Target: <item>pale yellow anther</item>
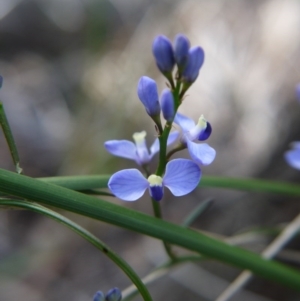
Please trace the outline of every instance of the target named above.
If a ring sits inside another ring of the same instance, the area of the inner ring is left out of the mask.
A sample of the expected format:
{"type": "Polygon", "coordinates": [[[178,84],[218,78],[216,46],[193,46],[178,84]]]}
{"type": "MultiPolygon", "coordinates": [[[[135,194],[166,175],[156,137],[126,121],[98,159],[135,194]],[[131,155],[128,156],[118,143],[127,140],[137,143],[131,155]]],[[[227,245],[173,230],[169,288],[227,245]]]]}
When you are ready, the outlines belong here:
{"type": "Polygon", "coordinates": [[[203,115],[204,114],[202,114],[199,119],[197,125],[199,127],[202,129],[206,129],[207,125],[207,122],[203,115]]]}
{"type": "Polygon", "coordinates": [[[159,176],[155,175],[151,175],[148,177],[148,181],[151,187],[152,186],[162,186],[162,183],[163,179],[159,176]]]}
{"type": "Polygon", "coordinates": [[[147,134],[146,131],[141,131],[143,132],[137,132],[133,134],[133,138],[137,145],[138,144],[142,142],[145,141],[145,138],[147,134]]]}

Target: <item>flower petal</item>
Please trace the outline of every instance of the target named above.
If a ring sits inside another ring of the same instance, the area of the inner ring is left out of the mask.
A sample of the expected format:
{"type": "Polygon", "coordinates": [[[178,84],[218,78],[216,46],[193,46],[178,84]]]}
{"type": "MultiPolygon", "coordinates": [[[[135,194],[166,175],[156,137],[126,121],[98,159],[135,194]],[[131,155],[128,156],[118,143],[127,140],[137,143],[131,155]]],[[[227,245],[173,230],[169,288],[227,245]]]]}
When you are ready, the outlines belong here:
{"type": "Polygon", "coordinates": [[[198,144],[191,141],[187,139],[187,145],[189,153],[192,159],[198,164],[204,165],[208,165],[212,163],[215,158],[216,154],[216,151],[206,143],[198,144]]]}
{"type": "Polygon", "coordinates": [[[198,165],[192,161],[187,159],[174,159],[167,164],[165,174],[163,178],[163,184],[176,196],[180,196],[185,195],[189,193],[196,188],[200,180],[201,175],[201,171],[198,165]]]}
{"type": "Polygon", "coordinates": [[[105,301],[105,297],[103,293],[101,291],[97,291],[93,298],[93,301],[105,301]]]}
{"type": "Polygon", "coordinates": [[[168,146],[175,142],[179,135],[179,132],[177,131],[173,131],[175,132],[171,132],[169,135],[167,142],[167,146],[168,146]]]}
{"type": "Polygon", "coordinates": [[[205,130],[201,132],[198,138],[199,141],[203,141],[208,139],[210,136],[212,132],[212,128],[209,122],[207,122],[207,125],[205,130]]]}
{"type": "Polygon", "coordinates": [[[105,300],[108,301],[121,301],[122,297],[122,294],[119,288],[115,287],[116,288],[113,288],[107,292],[105,300]]]}
{"type": "Polygon", "coordinates": [[[300,149],[300,141],[295,141],[291,143],[291,147],[295,149],[300,149]]]}
{"type": "Polygon", "coordinates": [[[194,127],[195,127],[195,122],[190,118],[179,113],[175,114],[174,123],[178,124],[182,129],[185,133],[194,127]]]}
{"type": "Polygon", "coordinates": [[[295,148],[294,149],[287,151],[284,155],[287,162],[290,166],[296,169],[300,170],[300,144],[299,142],[295,142],[291,145],[295,148]]]}
{"type": "Polygon", "coordinates": [[[134,143],[130,141],[126,140],[112,140],[104,142],[104,145],[107,151],[113,155],[129,159],[137,161],[138,160],[137,156],[136,147],[134,143]]]}
{"type": "MultiPolygon", "coordinates": [[[[160,148],[158,137],[154,142],[150,148],[150,153],[151,159],[159,150],[159,146],[160,148]]],[[[175,131],[170,133],[167,142],[167,146],[168,146],[175,142],[179,135],[179,132],[177,131],[175,131]]]]}
{"type": "Polygon", "coordinates": [[[134,201],[140,198],[144,194],[145,190],[149,187],[149,183],[145,177],[143,176],[141,172],[136,169],[126,169],[118,172],[112,175],[108,183],[108,187],[115,196],[125,201],[134,201]]]}
{"type": "Polygon", "coordinates": [[[300,85],[299,83],[296,87],[296,96],[299,103],[300,101],[300,85]]]}

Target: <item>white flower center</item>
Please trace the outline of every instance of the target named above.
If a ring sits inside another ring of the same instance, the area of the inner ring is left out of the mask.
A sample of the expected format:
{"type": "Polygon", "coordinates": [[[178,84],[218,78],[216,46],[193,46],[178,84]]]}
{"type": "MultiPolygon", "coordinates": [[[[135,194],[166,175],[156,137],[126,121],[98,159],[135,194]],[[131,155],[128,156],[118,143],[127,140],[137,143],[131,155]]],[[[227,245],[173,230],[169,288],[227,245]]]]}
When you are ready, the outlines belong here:
{"type": "Polygon", "coordinates": [[[146,131],[141,131],[143,132],[137,132],[133,134],[133,138],[137,146],[138,145],[139,145],[145,141],[145,138],[147,134],[146,131]]]}
{"type": "Polygon", "coordinates": [[[207,126],[207,122],[203,115],[201,115],[199,119],[197,124],[191,129],[186,133],[186,135],[190,141],[197,141],[199,137],[200,134],[205,130],[207,126]]]}
{"type": "Polygon", "coordinates": [[[198,128],[202,130],[205,130],[207,126],[207,122],[203,115],[204,114],[202,114],[199,119],[197,125],[198,128]]]}
{"type": "Polygon", "coordinates": [[[155,175],[151,175],[148,177],[148,181],[151,187],[152,186],[162,186],[162,183],[163,179],[159,176],[155,175]]]}

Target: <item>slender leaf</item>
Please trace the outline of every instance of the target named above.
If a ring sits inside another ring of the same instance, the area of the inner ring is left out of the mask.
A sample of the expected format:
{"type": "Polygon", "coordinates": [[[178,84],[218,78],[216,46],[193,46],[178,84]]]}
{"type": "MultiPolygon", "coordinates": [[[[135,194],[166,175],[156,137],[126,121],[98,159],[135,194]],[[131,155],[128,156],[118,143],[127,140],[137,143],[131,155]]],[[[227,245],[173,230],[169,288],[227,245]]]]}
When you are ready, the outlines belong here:
{"type": "Polygon", "coordinates": [[[300,291],[300,273],[281,264],[261,258],[260,256],[251,252],[235,247],[226,244],[218,240],[211,238],[192,230],[166,222],[132,210],[62,187],[0,169],[0,191],[5,193],[32,200],[36,202],[63,209],[83,215],[106,222],[144,234],[175,244],[200,253],[205,256],[225,262],[244,269],[248,269],[257,274],[300,291]]]}
{"type": "MultiPolygon", "coordinates": [[[[214,187],[247,191],[260,192],[279,194],[296,196],[300,196],[300,186],[296,184],[258,179],[244,178],[232,178],[212,176],[203,176],[200,182],[199,187],[214,187]]],[[[95,189],[100,188],[106,188],[110,175],[93,175],[91,176],[74,176],[60,177],[38,178],[42,181],[54,184],[75,190],[95,189]]]]}
{"type": "Polygon", "coordinates": [[[124,260],[116,253],[103,242],[96,237],[88,231],[72,221],[58,213],[51,210],[43,206],[26,201],[14,200],[7,199],[5,200],[0,200],[0,206],[6,206],[20,208],[30,210],[44,215],[66,226],[85,239],[91,243],[113,261],[116,265],[120,267],[123,271],[131,280],[133,282],[145,301],[152,301],[152,299],[148,291],[148,290],[139,277],[125,260],[124,260]]]}

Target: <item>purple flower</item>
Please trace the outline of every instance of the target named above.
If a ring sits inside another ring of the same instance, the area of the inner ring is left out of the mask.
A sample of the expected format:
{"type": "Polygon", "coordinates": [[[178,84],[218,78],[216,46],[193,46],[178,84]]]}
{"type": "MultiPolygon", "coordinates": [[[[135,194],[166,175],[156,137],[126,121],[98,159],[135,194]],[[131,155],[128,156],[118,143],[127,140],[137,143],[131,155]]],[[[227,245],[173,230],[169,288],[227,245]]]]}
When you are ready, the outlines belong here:
{"type": "Polygon", "coordinates": [[[101,291],[97,291],[93,298],[93,301],[105,301],[105,299],[104,295],[101,291]]]}
{"type": "Polygon", "coordinates": [[[121,291],[116,287],[112,289],[107,292],[106,296],[105,301],[121,301],[122,297],[121,291]]]}
{"type": "Polygon", "coordinates": [[[300,85],[299,83],[296,87],[296,96],[298,101],[300,102],[300,85]]]}
{"type": "Polygon", "coordinates": [[[161,100],[161,107],[164,118],[166,121],[171,122],[173,119],[175,114],[175,110],[173,94],[172,93],[169,89],[164,89],[161,95],[160,102],[161,100]]]}
{"type": "MultiPolygon", "coordinates": [[[[133,136],[135,143],[127,140],[115,140],[105,141],[104,145],[107,151],[113,155],[133,160],[139,165],[143,165],[149,163],[154,155],[159,151],[159,141],[160,140],[156,139],[150,148],[150,154],[147,147],[145,138],[147,132],[143,131],[138,133],[134,133],[133,136]]],[[[168,138],[167,145],[174,143],[177,138],[179,133],[177,131],[171,133],[168,138]]]]}
{"type": "Polygon", "coordinates": [[[172,45],[169,39],[163,35],[159,35],[154,39],[152,47],[152,51],[156,61],[156,63],[159,69],[162,73],[167,73],[172,72],[175,62],[173,50],[172,45]]]}
{"type": "Polygon", "coordinates": [[[173,195],[178,196],[186,195],[196,188],[200,180],[201,172],[199,166],[190,160],[184,159],[176,159],[167,163],[165,173],[162,178],[156,175],[150,175],[147,180],[138,169],[130,169],[122,170],[112,175],[108,183],[108,187],[115,196],[125,201],[134,201],[140,198],[148,187],[150,195],[155,201],[160,201],[163,196],[165,186],[171,191],[173,195]]]}
{"type": "Polygon", "coordinates": [[[187,63],[189,55],[190,42],[189,41],[185,35],[179,34],[175,37],[174,48],[174,54],[175,60],[179,68],[180,69],[184,68],[187,63]]]}
{"type": "Polygon", "coordinates": [[[100,291],[96,292],[96,293],[93,298],[93,301],[121,301],[122,299],[122,295],[120,289],[119,289],[116,287],[111,289],[107,292],[106,296],[100,291]]]}
{"type": "Polygon", "coordinates": [[[193,83],[196,79],[198,77],[199,71],[204,61],[204,52],[202,48],[200,47],[194,47],[189,50],[189,56],[188,61],[185,68],[184,68],[182,76],[184,81],[188,83],[193,83]]]}
{"type": "Polygon", "coordinates": [[[286,152],[284,156],[288,164],[292,167],[296,169],[300,170],[300,141],[295,141],[297,142],[294,142],[290,145],[294,148],[286,152]]]}
{"type": "Polygon", "coordinates": [[[210,134],[211,134],[212,130],[210,123],[206,121],[202,114],[199,119],[197,124],[191,119],[179,113],[178,112],[175,116],[174,122],[180,126],[183,132],[183,135],[181,139],[182,143],[187,146],[190,155],[193,160],[197,163],[203,165],[209,165],[214,159],[217,152],[206,143],[198,144],[193,141],[203,141],[209,138],[210,134]]]}
{"type": "Polygon", "coordinates": [[[145,107],[146,110],[149,116],[158,116],[160,113],[160,107],[156,81],[146,76],[142,76],[144,77],[141,77],[138,83],[137,89],[137,93],[139,98],[145,107]]]}

